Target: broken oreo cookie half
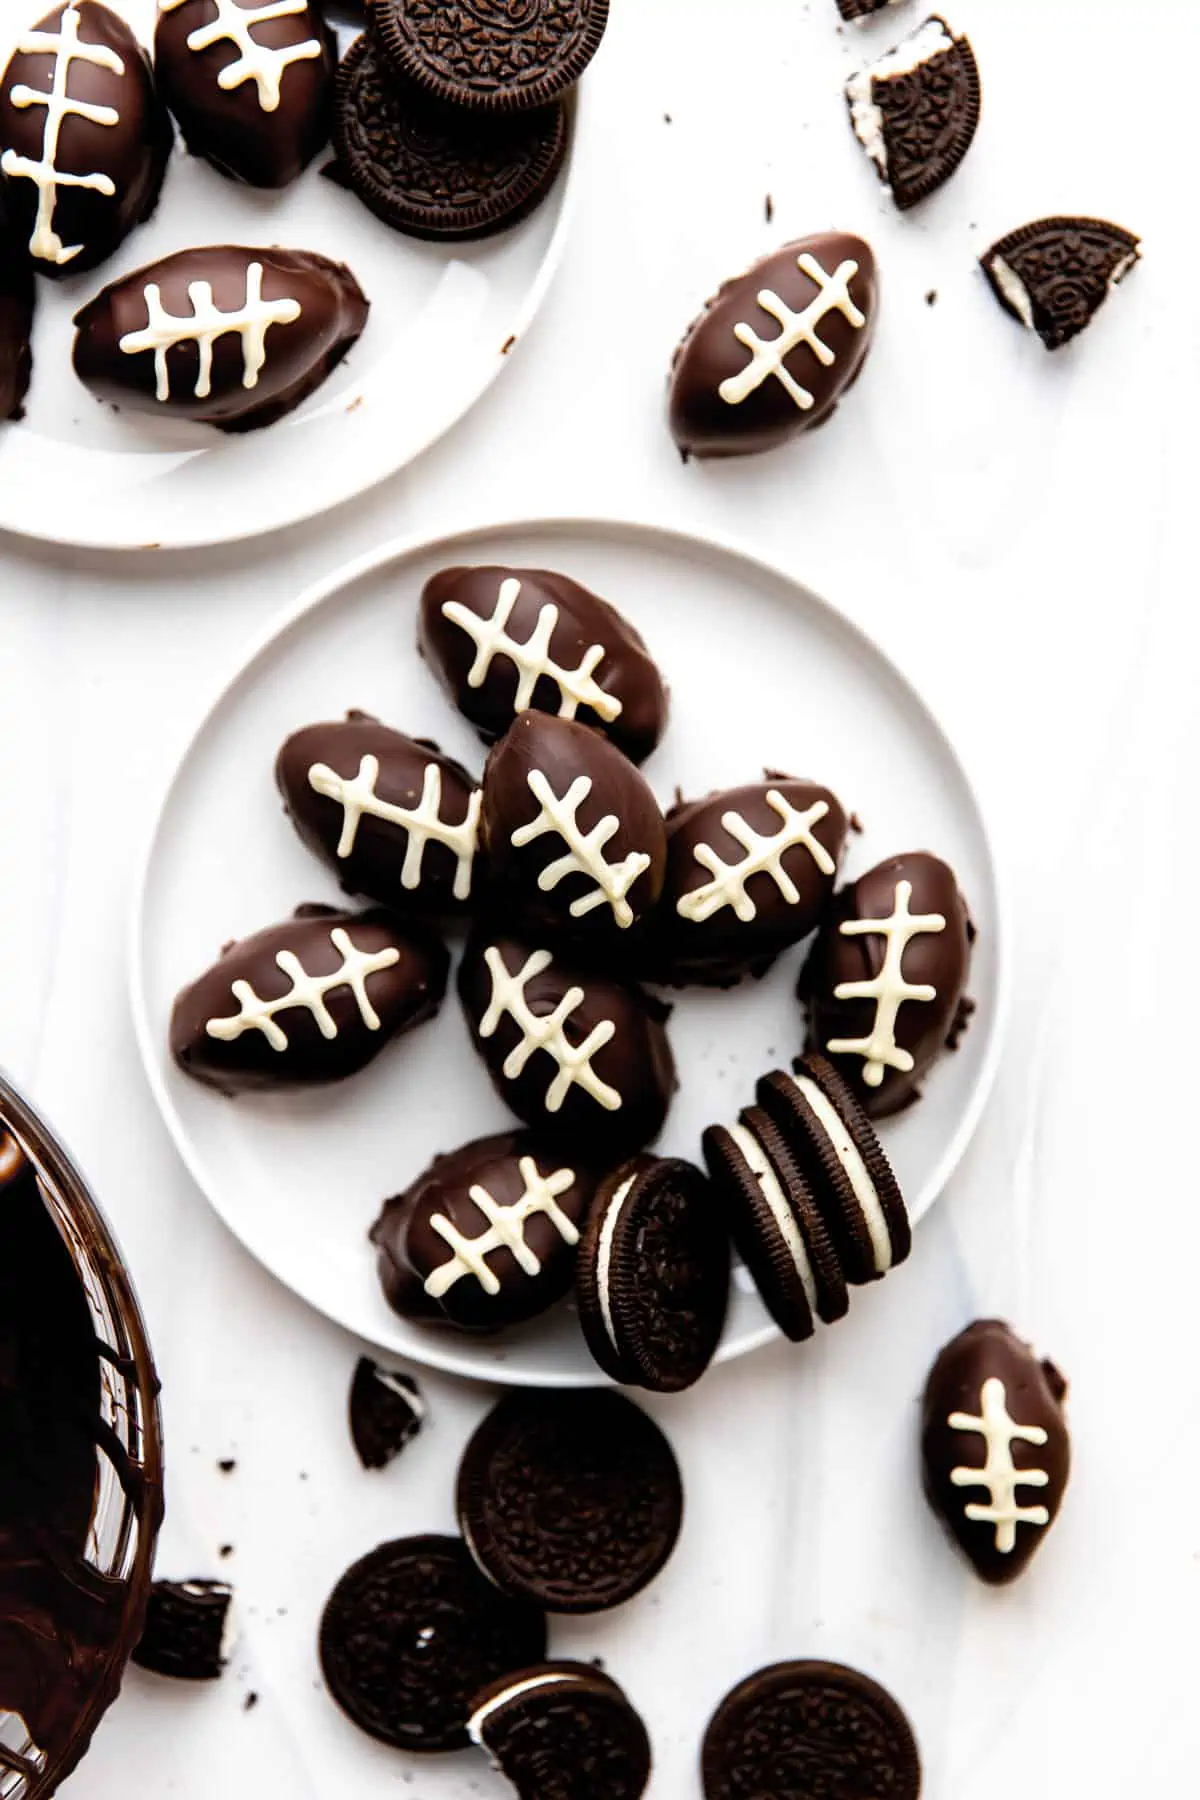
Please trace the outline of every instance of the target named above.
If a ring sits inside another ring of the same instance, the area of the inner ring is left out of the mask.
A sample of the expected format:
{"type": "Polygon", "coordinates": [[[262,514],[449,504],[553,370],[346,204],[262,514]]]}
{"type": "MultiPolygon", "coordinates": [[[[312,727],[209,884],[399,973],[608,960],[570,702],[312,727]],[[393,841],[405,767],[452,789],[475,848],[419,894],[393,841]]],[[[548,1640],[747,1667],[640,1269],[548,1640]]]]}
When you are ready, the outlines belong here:
{"type": "Polygon", "coordinates": [[[219,1678],[227,1659],[232,1589],[229,1585],[209,1580],[192,1580],[183,1582],[156,1581],[151,1589],[142,1636],[132,1653],[132,1662],[150,1672],[182,1680],[205,1681],[219,1678]]]}
{"type": "Polygon", "coordinates": [[[468,1728],[472,1741],[485,1751],[522,1800],[626,1800],[640,1800],[651,1773],[651,1748],[645,1725],[615,1681],[592,1665],[555,1661],[515,1673],[483,1689],[474,1699],[468,1728]]]}
{"type": "Polygon", "coordinates": [[[1140,260],[1140,239],[1122,227],[1094,218],[1058,216],[1030,222],[1000,239],[983,254],[979,261],[1001,306],[1029,330],[1034,331],[1048,350],[1059,349],[1086,329],[1105,300],[1140,260]]]}
{"type": "Polygon", "coordinates": [[[861,71],[847,83],[846,93],[853,130],[900,210],[908,210],[941,187],[959,167],[974,140],[981,113],[981,87],[978,67],[968,38],[953,32],[942,17],[935,15],[886,55],[861,71]]]}
{"type": "Polygon", "coordinates": [[[394,1460],[421,1430],[427,1410],[420,1388],[413,1378],[382,1366],[364,1355],[356,1366],[349,1397],[349,1417],[351,1437],[364,1469],[381,1470],[394,1460]]]}

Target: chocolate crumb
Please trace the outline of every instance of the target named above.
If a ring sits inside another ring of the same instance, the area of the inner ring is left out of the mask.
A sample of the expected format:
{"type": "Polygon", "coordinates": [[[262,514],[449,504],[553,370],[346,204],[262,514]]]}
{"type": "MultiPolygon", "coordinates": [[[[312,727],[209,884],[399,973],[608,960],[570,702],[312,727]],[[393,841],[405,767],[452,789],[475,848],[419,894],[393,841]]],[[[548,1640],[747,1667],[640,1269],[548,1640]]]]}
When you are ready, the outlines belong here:
{"type": "Polygon", "coordinates": [[[773,197],[769,192],[766,196],[764,209],[766,222],[769,224],[773,222],[775,214],[775,209],[773,197]]]}
{"type": "Polygon", "coordinates": [[[673,124],[673,119],[671,113],[664,113],[663,117],[664,123],[669,126],[673,124]]]}
{"type": "Polygon", "coordinates": [[[516,345],[519,340],[515,334],[508,338],[501,348],[501,356],[507,356],[516,345]]]}
{"type": "Polygon", "coordinates": [[[222,1560],[227,1559],[234,1554],[234,1546],[231,1544],[224,1544],[219,1547],[218,1555],[222,1560]]]}
{"type": "Polygon", "coordinates": [[[243,1702],[243,1711],[250,1712],[258,1705],[260,1697],[256,1691],[249,1691],[246,1695],[243,1702]]]}
{"type": "Polygon", "coordinates": [[[232,1458],[218,1460],[217,1467],[222,1474],[230,1474],[234,1472],[237,1466],[236,1459],[232,1458]]]}
{"type": "Polygon", "coordinates": [[[932,307],[936,305],[939,297],[937,289],[931,289],[926,293],[925,298],[927,306],[932,307]]]}

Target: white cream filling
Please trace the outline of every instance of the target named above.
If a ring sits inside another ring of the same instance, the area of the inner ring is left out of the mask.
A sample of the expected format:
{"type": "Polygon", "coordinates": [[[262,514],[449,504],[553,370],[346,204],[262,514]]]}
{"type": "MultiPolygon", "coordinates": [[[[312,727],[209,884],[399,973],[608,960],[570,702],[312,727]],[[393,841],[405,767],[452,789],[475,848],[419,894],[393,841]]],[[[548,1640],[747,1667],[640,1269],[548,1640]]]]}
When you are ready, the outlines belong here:
{"type": "Polygon", "coordinates": [[[728,1126],[728,1131],[756,1179],[794,1262],[810,1309],[817,1316],[818,1300],[817,1285],[803,1236],[785,1192],[764,1150],[752,1133],[739,1122],[728,1126]]]}
{"type": "Polygon", "coordinates": [[[620,1354],[612,1313],[609,1286],[612,1250],[616,1227],[625,1203],[637,1179],[636,1172],[620,1185],[611,1199],[600,1236],[597,1266],[597,1287],[604,1328],[615,1353],[620,1354]]]}
{"type": "Polygon", "coordinates": [[[1030,330],[1034,330],[1034,321],[1032,301],[1027,288],[1010,264],[1003,257],[995,256],[988,261],[989,272],[1003,297],[1015,311],[1025,327],[1030,330]]]}
{"type": "Polygon", "coordinates": [[[893,1249],[885,1212],[875,1184],[858,1149],[839,1114],[822,1089],[807,1076],[791,1076],[792,1081],[808,1104],[830,1141],[851,1185],[855,1197],[866,1219],[877,1274],[883,1275],[892,1267],[893,1249]]]}
{"type": "Polygon", "coordinates": [[[483,1729],[489,1719],[498,1711],[526,1693],[550,1686],[571,1684],[580,1681],[582,1677],[566,1672],[552,1672],[529,1677],[515,1683],[490,1699],[471,1716],[467,1724],[468,1733],[473,1743],[480,1748],[485,1748],[483,1740],[483,1729]]]}
{"type": "Polygon", "coordinates": [[[888,171],[888,155],[885,137],[883,112],[874,99],[874,83],[887,81],[911,73],[935,57],[953,48],[955,41],[940,19],[932,19],[877,62],[863,69],[847,83],[846,92],[850,107],[853,128],[864,149],[885,179],[888,171]]]}

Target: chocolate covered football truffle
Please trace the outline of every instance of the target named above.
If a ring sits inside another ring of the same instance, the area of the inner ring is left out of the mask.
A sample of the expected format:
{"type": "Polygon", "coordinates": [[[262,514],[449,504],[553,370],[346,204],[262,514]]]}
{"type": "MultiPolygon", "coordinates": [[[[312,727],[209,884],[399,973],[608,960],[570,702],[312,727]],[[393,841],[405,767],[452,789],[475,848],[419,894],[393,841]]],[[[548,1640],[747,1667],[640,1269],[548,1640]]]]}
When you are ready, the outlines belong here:
{"type": "Polygon", "coordinates": [[[922,1459],[927,1500],[981,1578],[994,1585],[1011,1581],[1025,1569],[1059,1512],[1070,1472],[1070,1440],[1062,1405],[1068,1384],[1053,1363],[1042,1361],[1000,1320],[983,1320],[973,1323],[940,1352],[929,1377],[922,1405],[922,1459]]]}
{"type": "Polygon", "coordinates": [[[935,15],[886,55],[851,78],[846,89],[852,128],[901,211],[912,207],[942,186],[961,164],[974,139],[981,113],[980,73],[968,38],[953,33],[945,20],[935,15]]]}
{"type": "Polygon", "coordinates": [[[903,1109],[919,1097],[921,1081],[943,1048],[954,1046],[970,1015],[964,995],[975,933],[966,902],[948,865],[926,852],[916,852],[888,859],[839,892],[800,977],[799,994],[809,1013],[809,1046],[821,1051],[836,1065],[871,1117],[883,1117],[903,1109]]]}
{"type": "Polygon", "coordinates": [[[395,909],[437,915],[462,914],[475,889],[481,793],[466,770],[427,741],[411,739],[363,713],[353,712],[346,719],[307,726],[287,738],[276,761],[276,779],[288,812],[302,840],[336,875],[347,892],[365,895],[395,909]]]}
{"type": "Polygon", "coordinates": [[[161,91],[177,121],[190,151],[234,178],[259,188],[278,189],[294,180],[328,139],[333,85],[337,61],[335,40],[312,0],[160,0],[155,40],[155,68],[161,91]]]}
{"type": "Polygon", "coordinates": [[[541,1150],[531,1133],[511,1133],[480,1139],[439,1158],[399,1196],[386,1202],[370,1236],[378,1251],[378,1272],[388,1303],[400,1316],[482,1332],[498,1331],[538,1316],[566,1295],[573,1283],[576,1250],[596,1186],[596,1173],[541,1150]]]}
{"type": "Polygon", "coordinates": [[[578,723],[531,711],[521,713],[491,753],[484,773],[482,826],[490,879],[507,909],[528,926],[543,928],[555,938],[578,937],[594,948],[613,948],[649,914],[661,894],[666,862],[666,828],[653,792],[628,759],[596,732],[578,723]]]}
{"type": "Polygon", "coordinates": [[[831,896],[847,828],[845,811],[830,790],[812,782],[777,776],[762,783],[714,793],[699,801],[679,804],[667,817],[667,874],[655,927],[651,967],[655,978],[675,983],[731,984],[747,973],[761,974],[782,950],[806,937],[816,925],[831,896]]]}
{"type": "Polygon", "coordinates": [[[108,286],[76,316],[74,366],[81,380],[98,398],[139,411],[185,418],[234,433],[270,425],[300,405],[335,369],[364,330],[370,306],[349,269],[314,252],[219,246],[182,251],[108,286]]]}
{"type": "Polygon", "coordinates": [[[35,282],[25,242],[13,228],[4,211],[3,197],[0,193],[0,420],[20,419],[32,372],[31,338],[35,309],[35,282]]]}
{"type": "Polygon", "coordinates": [[[877,295],[875,255],[863,239],[844,233],[822,233],[789,244],[724,285],[689,332],[675,356],[668,415],[674,439],[685,456],[721,457],[766,451],[825,421],[859,373],[871,343],[877,295]]]}
{"type": "Polygon", "coordinates": [[[0,81],[0,170],[7,179],[8,209],[39,271],[53,277],[93,269],[113,253],[131,230],[155,210],[173,137],[169,117],[156,96],[149,62],[129,27],[99,0],[72,0],[17,36],[15,51],[0,81]]]}
{"type": "Polygon", "coordinates": [[[313,1085],[343,1080],[367,1066],[388,1041],[435,1015],[444,994],[448,970],[448,952],[432,933],[377,910],[355,915],[309,906],[290,919],[229,946],[214,966],[183,990],[176,1000],[170,1030],[171,1051],[184,1072],[223,1092],[313,1085]]]}
{"type": "Polygon", "coordinates": [[[612,605],[568,577],[548,570],[482,566],[446,568],[427,581],[420,602],[419,649],[458,708],[489,743],[505,733],[518,712],[531,709],[596,727],[637,764],[646,759],[661,737],[669,707],[662,678],[640,635],[612,605]]]}
{"type": "Polygon", "coordinates": [[[586,973],[536,943],[477,929],[467,946],[458,978],[460,996],[473,1039],[503,1100],[550,1145],[560,1146],[571,1157],[610,1166],[650,1141],[662,1127],[676,1083],[674,1064],[664,1025],[670,1010],[632,982],[586,973]]]}

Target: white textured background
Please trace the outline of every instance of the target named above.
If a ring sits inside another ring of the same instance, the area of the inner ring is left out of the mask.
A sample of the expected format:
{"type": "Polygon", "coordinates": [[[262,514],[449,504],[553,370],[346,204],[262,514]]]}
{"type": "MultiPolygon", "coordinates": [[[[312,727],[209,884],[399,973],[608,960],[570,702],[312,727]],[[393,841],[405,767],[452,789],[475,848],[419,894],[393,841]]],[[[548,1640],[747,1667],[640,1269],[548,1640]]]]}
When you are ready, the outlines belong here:
{"type": "Polygon", "coordinates": [[[920,1235],[912,1265],[845,1326],[805,1352],[770,1350],[662,1409],[689,1485],[688,1531],[669,1571],[641,1605],[556,1635],[558,1648],[602,1654],[648,1715],[659,1756],[655,1800],[687,1800],[702,1724],[727,1686],[762,1661],[811,1653],[859,1662],[893,1687],[915,1718],[934,1800],[1195,1792],[1200,1378],[1193,1297],[1200,1235],[1188,1082],[1196,1070],[1200,868],[1197,846],[1197,268],[1188,72],[1200,52],[1200,8],[1180,0],[957,0],[984,70],[985,122],[965,168],[915,219],[892,215],[848,133],[838,87],[860,48],[921,17],[910,5],[872,34],[839,33],[833,0],[615,0],[611,37],[594,71],[585,192],[567,266],[541,319],[479,412],[416,469],[356,506],[280,540],[189,557],[84,557],[0,543],[0,1059],[68,1137],[119,1230],[143,1294],[165,1379],[172,1519],[162,1544],[164,1573],[212,1573],[225,1541],[247,1628],[230,1676],[211,1692],[179,1692],[135,1674],[70,1792],[81,1800],[412,1792],[437,1800],[493,1791],[476,1764],[410,1765],[360,1739],[319,1692],[312,1638],[322,1597],[350,1556],[391,1534],[449,1526],[453,1464],[484,1396],[430,1377],[433,1426],[384,1477],[358,1473],[342,1421],[355,1344],[299,1307],[231,1243],[179,1168],[142,1083],[125,1000],[125,920],[148,806],[191,718],[248,635],[318,573],[395,532],[437,530],[487,515],[630,510],[742,534],[901,649],[982,775],[1017,904],[1017,1002],[1000,1087],[968,1164],[920,1235]],[[660,422],[663,373],[677,336],[717,281],[778,241],[836,223],[875,240],[887,283],[879,339],[865,380],[827,432],[768,460],[684,470],[660,422]],[[1009,1314],[1071,1376],[1076,1473],[1060,1524],[1024,1582],[1003,1595],[982,1590],[944,1544],[918,1496],[914,1407],[932,1353],[974,1314],[1009,1314]],[[1104,212],[1144,234],[1146,260],[1082,343],[1051,360],[994,307],[973,262],[994,235],[1054,209],[1104,212]]]}

